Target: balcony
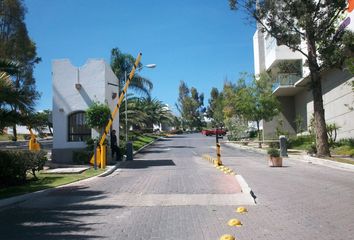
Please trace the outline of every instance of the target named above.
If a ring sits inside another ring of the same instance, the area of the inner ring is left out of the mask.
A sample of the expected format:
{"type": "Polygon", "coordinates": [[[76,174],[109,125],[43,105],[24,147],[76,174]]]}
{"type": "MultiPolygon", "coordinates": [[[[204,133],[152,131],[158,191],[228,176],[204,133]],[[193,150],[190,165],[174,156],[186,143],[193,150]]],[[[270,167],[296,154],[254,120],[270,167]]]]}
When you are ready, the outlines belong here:
{"type": "Polygon", "coordinates": [[[265,38],[265,67],[267,71],[271,70],[271,68],[276,67],[279,61],[288,60],[302,60],[302,56],[301,53],[292,51],[291,49],[284,45],[278,45],[276,39],[275,39],[269,35],[268,34],[265,38]]]}
{"type": "Polygon", "coordinates": [[[297,74],[293,73],[279,73],[276,78],[275,85],[274,83],[273,90],[273,94],[276,96],[293,96],[304,89],[303,87],[296,87],[295,84],[298,81],[303,78],[297,74]]]}

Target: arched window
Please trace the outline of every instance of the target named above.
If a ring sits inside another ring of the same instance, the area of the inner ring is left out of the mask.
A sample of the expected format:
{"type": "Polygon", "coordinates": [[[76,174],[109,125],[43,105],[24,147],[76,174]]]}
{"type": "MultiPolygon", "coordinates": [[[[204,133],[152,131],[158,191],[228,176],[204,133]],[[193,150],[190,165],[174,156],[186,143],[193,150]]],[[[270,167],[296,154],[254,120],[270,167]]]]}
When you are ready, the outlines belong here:
{"type": "Polygon", "coordinates": [[[71,142],[77,142],[84,141],[88,140],[91,136],[91,130],[85,123],[85,112],[83,111],[78,111],[80,112],[75,112],[69,115],[68,118],[68,141],[71,142]]]}

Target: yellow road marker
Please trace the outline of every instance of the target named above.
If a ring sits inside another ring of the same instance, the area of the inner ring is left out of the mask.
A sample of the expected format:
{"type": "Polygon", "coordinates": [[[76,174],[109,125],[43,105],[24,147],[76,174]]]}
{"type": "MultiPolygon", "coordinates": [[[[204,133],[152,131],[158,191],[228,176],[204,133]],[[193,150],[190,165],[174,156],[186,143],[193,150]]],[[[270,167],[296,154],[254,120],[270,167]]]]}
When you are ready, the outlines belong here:
{"type": "Polygon", "coordinates": [[[222,235],[219,240],[236,240],[236,238],[234,236],[227,234],[223,235],[222,235]]]}
{"type": "Polygon", "coordinates": [[[244,207],[238,207],[236,210],[237,213],[242,213],[240,214],[246,213],[249,211],[244,207]]]}
{"type": "Polygon", "coordinates": [[[228,221],[228,225],[230,226],[234,226],[241,227],[243,225],[240,220],[236,219],[231,219],[228,221]]]}

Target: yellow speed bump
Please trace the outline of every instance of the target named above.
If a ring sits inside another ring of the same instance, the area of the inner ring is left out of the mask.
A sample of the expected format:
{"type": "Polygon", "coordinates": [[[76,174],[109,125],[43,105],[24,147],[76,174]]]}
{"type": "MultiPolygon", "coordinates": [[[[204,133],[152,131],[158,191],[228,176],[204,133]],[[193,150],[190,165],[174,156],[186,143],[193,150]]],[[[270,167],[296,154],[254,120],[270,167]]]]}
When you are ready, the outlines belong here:
{"type": "Polygon", "coordinates": [[[235,240],[237,239],[233,236],[228,234],[225,234],[221,236],[219,240],[235,240]]]}
{"type": "Polygon", "coordinates": [[[237,213],[242,213],[240,214],[246,213],[249,211],[244,207],[238,207],[236,210],[237,213]]]}
{"type": "Polygon", "coordinates": [[[241,221],[237,219],[231,219],[228,221],[228,225],[231,226],[241,227],[242,225],[241,221]]]}

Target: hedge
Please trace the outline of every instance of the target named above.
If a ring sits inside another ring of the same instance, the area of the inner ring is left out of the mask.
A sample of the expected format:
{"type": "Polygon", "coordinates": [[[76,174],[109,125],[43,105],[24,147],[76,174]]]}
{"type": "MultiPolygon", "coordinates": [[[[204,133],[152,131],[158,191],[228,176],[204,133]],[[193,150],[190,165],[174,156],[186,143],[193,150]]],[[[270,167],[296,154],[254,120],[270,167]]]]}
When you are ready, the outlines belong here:
{"type": "Polygon", "coordinates": [[[0,186],[16,185],[25,183],[28,172],[36,178],[35,173],[43,169],[45,162],[47,161],[46,152],[42,151],[37,152],[26,150],[0,150],[0,186]]]}

